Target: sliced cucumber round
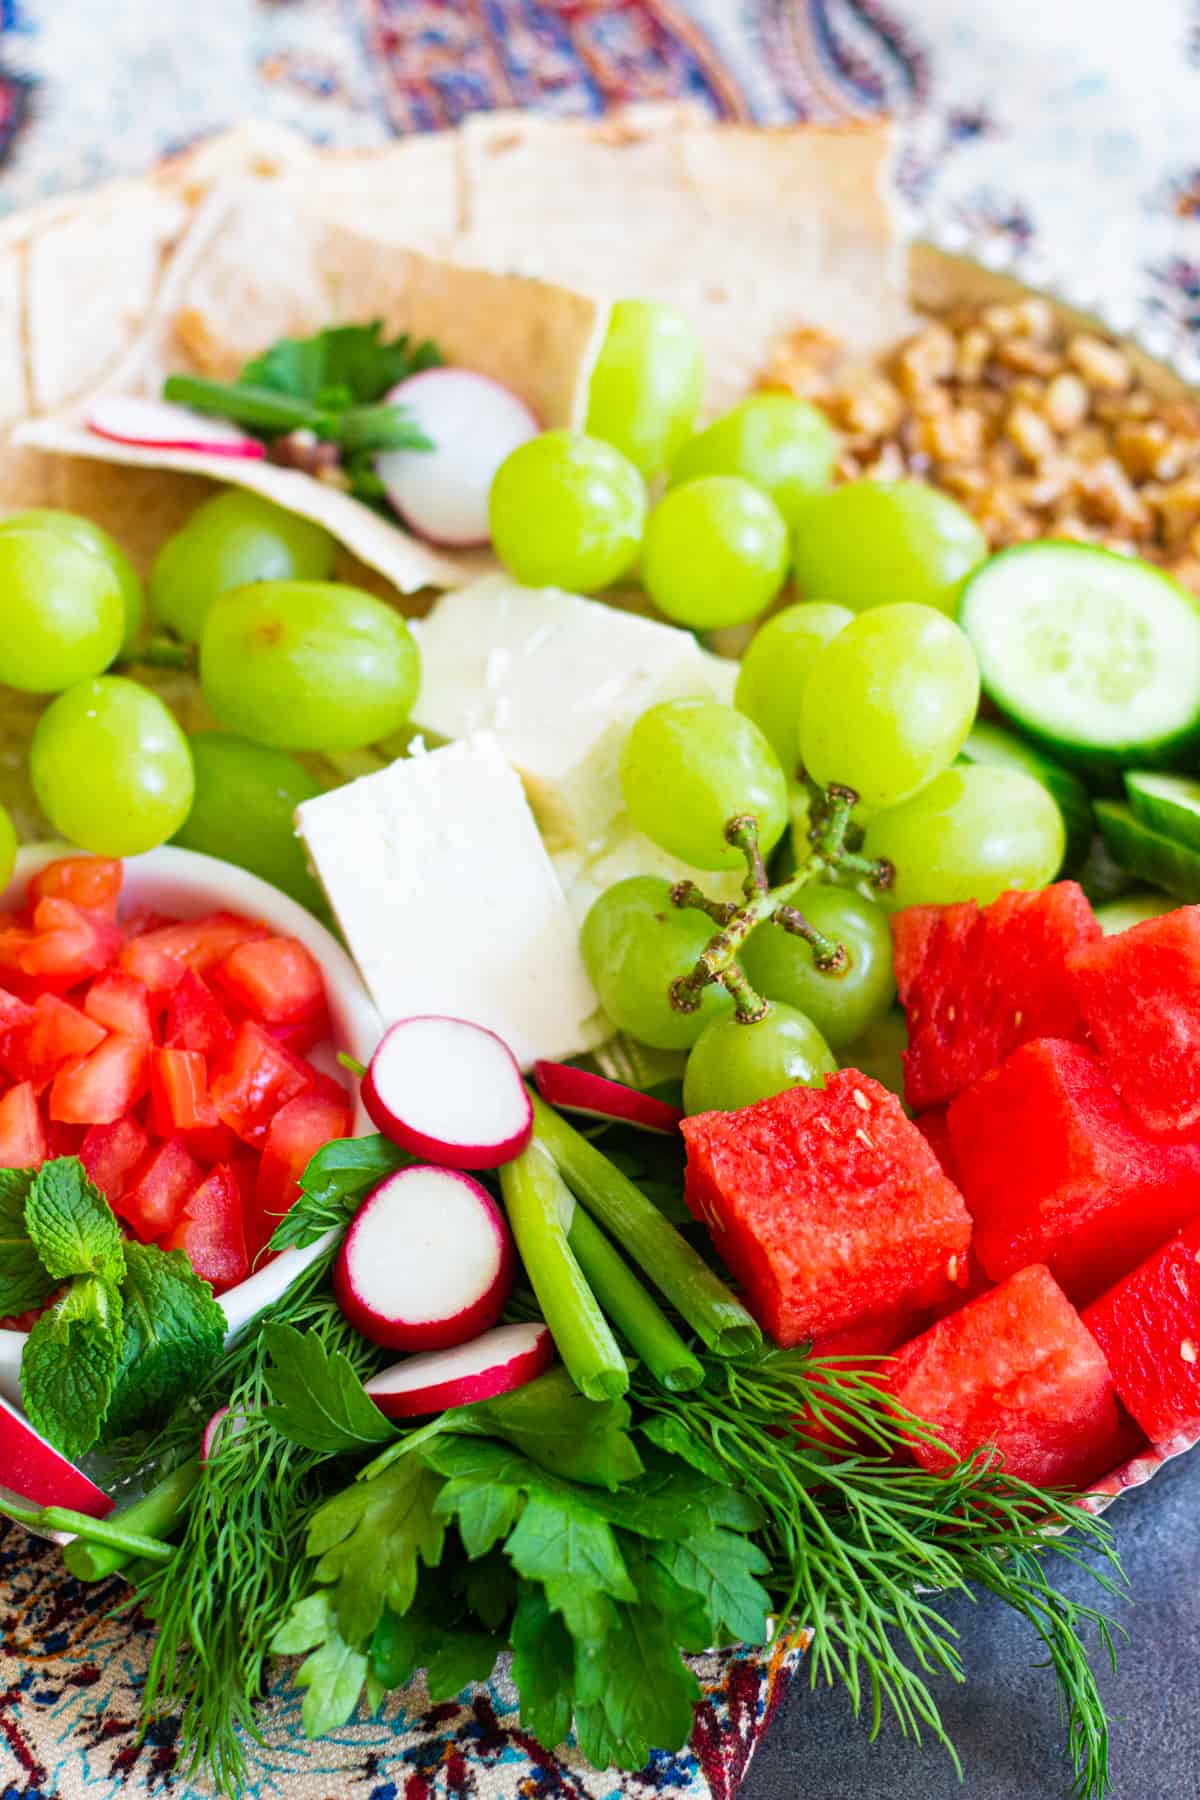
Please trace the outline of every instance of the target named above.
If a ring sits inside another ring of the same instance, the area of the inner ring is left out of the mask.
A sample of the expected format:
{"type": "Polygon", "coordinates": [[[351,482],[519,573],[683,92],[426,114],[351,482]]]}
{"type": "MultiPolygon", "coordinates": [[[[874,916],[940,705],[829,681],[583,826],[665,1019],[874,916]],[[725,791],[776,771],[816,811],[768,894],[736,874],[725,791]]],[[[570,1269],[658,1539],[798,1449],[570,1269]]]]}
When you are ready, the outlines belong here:
{"type": "Polygon", "coordinates": [[[1188,777],[1142,771],[1128,771],[1125,775],[1125,785],[1134,814],[1146,826],[1192,849],[1200,851],[1200,782],[1188,777]]]}
{"type": "Polygon", "coordinates": [[[1102,769],[1131,762],[1158,765],[1170,761],[1200,733],[1200,608],[1187,590],[1148,564],[1090,546],[1050,541],[1012,547],[991,558],[965,585],[959,618],[976,651],[984,690],[1004,713],[1057,757],[1074,765],[1102,769]]]}
{"type": "Polygon", "coordinates": [[[1029,775],[1047,789],[1058,805],[1064,823],[1065,841],[1063,869],[1073,873],[1086,858],[1095,829],[1093,813],[1087,789],[1078,775],[1054,762],[1008,729],[989,721],[977,721],[959,751],[959,759],[968,762],[1011,768],[1029,775]]]}
{"type": "Polygon", "coordinates": [[[1140,891],[1095,907],[1095,917],[1105,935],[1113,935],[1144,921],[1175,909],[1178,903],[1174,897],[1161,892],[1140,891]]]}
{"type": "Polygon", "coordinates": [[[1099,800],[1095,804],[1097,823],[1109,852],[1120,866],[1144,881],[1163,890],[1186,903],[1200,902],[1200,853],[1184,846],[1151,829],[1139,821],[1129,807],[1123,803],[1099,800]]]}

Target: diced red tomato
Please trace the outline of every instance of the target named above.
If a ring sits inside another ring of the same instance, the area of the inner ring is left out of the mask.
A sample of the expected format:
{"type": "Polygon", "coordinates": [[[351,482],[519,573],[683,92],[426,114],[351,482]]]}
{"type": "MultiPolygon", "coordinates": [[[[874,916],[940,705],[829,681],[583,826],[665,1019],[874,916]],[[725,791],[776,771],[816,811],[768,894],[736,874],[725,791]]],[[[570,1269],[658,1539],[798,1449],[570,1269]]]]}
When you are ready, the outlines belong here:
{"type": "Polygon", "coordinates": [[[303,1062],[274,1041],[262,1026],[248,1020],[241,1026],[231,1050],[220,1063],[210,1085],[211,1098],[221,1120],[232,1128],[244,1141],[259,1149],[264,1143],[273,1116],[296,1095],[315,1085],[321,1078],[303,1062]]]}
{"type": "Polygon", "coordinates": [[[0,1100],[0,1168],[37,1168],[46,1159],[47,1149],[45,1135],[33,1086],[26,1082],[13,1087],[0,1100]]]}
{"type": "Polygon", "coordinates": [[[171,991],[163,1031],[163,1046],[198,1052],[208,1058],[218,1057],[231,1046],[235,1035],[234,1028],[211,989],[195,971],[188,968],[171,991]]]}
{"type": "Polygon", "coordinates": [[[325,1010],[306,1019],[290,1024],[270,1024],[266,1028],[274,1040],[298,1056],[304,1057],[330,1033],[329,1015],[325,1010]]]}
{"type": "Polygon", "coordinates": [[[268,1024],[288,1025],[323,1015],[326,1009],[325,990],[320,968],[308,950],[297,939],[275,935],[240,945],[214,969],[214,980],[251,1013],[268,1024]]]}
{"type": "Polygon", "coordinates": [[[147,907],[139,907],[126,914],[121,920],[126,940],[141,936],[177,922],[167,915],[147,907]]]}
{"type": "Polygon", "coordinates": [[[27,1002],[8,990],[0,988],[0,1039],[17,1027],[31,1024],[35,1016],[33,1007],[27,1002]]]}
{"type": "Polygon", "coordinates": [[[19,1082],[29,1081],[39,1093],[64,1068],[83,1059],[102,1042],[106,1035],[102,1027],[69,1002],[57,996],[44,993],[35,1000],[32,1019],[10,1031],[0,1043],[0,1058],[11,1075],[19,1082]]]}
{"type": "Polygon", "coordinates": [[[134,1171],[150,1151],[150,1139],[134,1118],[128,1116],[107,1124],[93,1125],[87,1130],[78,1153],[90,1179],[101,1189],[112,1204],[121,1198],[134,1171]]]}
{"type": "Polygon", "coordinates": [[[136,1171],[136,1179],[119,1197],[109,1196],[115,1212],[130,1225],[144,1243],[156,1240],[172,1229],[179,1219],[185,1202],[203,1178],[203,1172],[180,1140],[174,1137],[159,1145],[145,1165],[136,1171]]]}
{"type": "Polygon", "coordinates": [[[181,1135],[189,1151],[201,1166],[206,1169],[219,1162],[228,1162],[242,1147],[241,1142],[231,1128],[218,1120],[215,1124],[186,1130],[181,1135]]]}
{"type": "Polygon", "coordinates": [[[17,961],[22,972],[36,982],[64,991],[107,967],[119,950],[123,941],[120,929],[100,915],[86,912],[67,898],[46,897],[38,901],[33,911],[33,939],[18,950],[17,961]]]}
{"type": "Polygon", "coordinates": [[[239,944],[268,936],[267,928],[262,924],[227,913],[214,913],[194,920],[182,921],[147,932],[127,942],[120,956],[120,965],[126,972],[139,976],[152,991],[171,990],[182,977],[185,967],[202,974],[224,960],[239,944]]]}
{"type": "Polygon", "coordinates": [[[148,1078],[150,1050],[143,1040],[113,1033],[80,1063],[59,1072],[50,1090],[49,1115],[52,1119],[79,1124],[104,1124],[112,1122],[127,1114],[145,1090],[148,1078]]]}
{"type": "Polygon", "coordinates": [[[37,901],[47,897],[67,899],[76,906],[98,914],[111,921],[116,920],[124,869],[120,860],[82,855],[62,858],[51,863],[31,877],[27,891],[27,905],[32,913],[37,901]]]}
{"type": "Polygon", "coordinates": [[[209,1095],[206,1059],[198,1052],[178,1049],[159,1049],[152,1053],[150,1079],[152,1114],[156,1130],[163,1136],[219,1125],[217,1112],[209,1095]]]}
{"type": "Polygon", "coordinates": [[[52,1119],[44,1120],[48,1158],[57,1158],[77,1155],[80,1149],[88,1127],[82,1124],[69,1123],[52,1119]]]}
{"type": "Polygon", "coordinates": [[[304,1093],[291,1100],[276,1113],[267,1132],[256,1184],[256,1210],[262,1219],[267,1237],[299,1196],[299,1179],[314,1154],[329,1141],[348,1135],[351,1121],[350,1107],[320,1094],[304,1093]]]}
{"type": "Polygon", "coordinates": [[[26,925],[6,914],[0,921],[0,981],[11,991],[22,997],[33,999],[38,991],[38,986],[22,969],[20,956],[34,941],[34,934],[26,925]]]}
{"type": "Polygon", "coordinates": [[[107,969],[93,980],[83,1001],[83,1009],[87,1015],[108,1030],[150,1042],[153,1036],[148,990],[145,984],[136,978],[114,969],[107,969]]]}
{"type": "Polygon", "coordinates": [[[241,1192],[236,1175],[228,1164],[218,1164],[187,1199],[181,1219],[164,1242],[164,1249],[183,1249],[198,1276],[208,1280],[219,1293],[245,1280],[250,1268],[244,1233],[241,1192]]]}

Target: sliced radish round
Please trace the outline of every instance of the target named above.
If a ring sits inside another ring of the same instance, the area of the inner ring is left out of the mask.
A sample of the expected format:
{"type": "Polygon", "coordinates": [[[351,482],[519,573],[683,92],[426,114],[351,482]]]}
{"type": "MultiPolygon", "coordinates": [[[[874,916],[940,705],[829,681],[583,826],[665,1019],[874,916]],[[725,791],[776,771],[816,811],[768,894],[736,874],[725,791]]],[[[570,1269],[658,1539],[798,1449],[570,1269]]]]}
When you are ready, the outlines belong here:
{"type": "Polygon", "coordinates": [[[559,1109],[613,1122],[619,1122],[664,1135],[677,1135],[684,1115],[682,1109],[623,1084],[567,1064],[538,1060],[534,1070],[537,1089],[547,1103],[559,1109]]]}
{"type": "Polygon", "coordinates": [[[0,1475],[4,1487],[20,1499],[38,1506],[60,1506],[101,1519],[112,1511],[115,1502],[36,1431],[22,1415],[5,1400],[0,1399],[0,1475]]]}
{"type": "Polygon", "coordinates": [[[463,1344],[496,1322],[512,1288],[514,1255],[507,1224],[492,1197],[469,1176],[429,1165],[415,1165],[384,1178],[368,1194],[344,1239],[334,1267],[334,1292],[343,1314],[362,1335],[386,1347],[407,1350],[439,1350],[463,1344]]]}
{"type": "Polygon", "coordinates": [[[381,1040],[361,1086],[365,1108],[378,1129],[405,1149],[432,1162],[458,1169],[490,1169],[512,1159],[528,1145],[533,1129],[532,1106],[514,1056],[499,1036],[467,1020],[423,1015],[392,1024],[381,1040]]]}
{"type": "Polygon", "coordinates": [[[389,392],[386,401],[404,405],[435,448],[429,451],[397,450],[379,453],[375,465],[391,504],[415,532],[433,542],[458,548],[489,542],[488,500],[495,472],[511,452],[540,431],[538,419],[514,392],[488,377],[465,369],[438,367],[408,377],[389,392]]]}
{"type": "Polygon", "coordinates": [[[366,1391],[389,1418],[414,1417],[490,1399],[520,1387],[544,1371],[554,1359],[554,1345],[548,1328],[537,1323],[500,1326],[457,1348],[409,1358],[367,1381],[366,1391]]]}
{"type": "Polygon", "coordinates": [[[109,440],[145,448],[182,451],[249,459],[264,459],[266,447],[230,421],[207,417],[182,406],[144,396],[103,395],[92,401],[86,420],[89,431],[109,440]]]}

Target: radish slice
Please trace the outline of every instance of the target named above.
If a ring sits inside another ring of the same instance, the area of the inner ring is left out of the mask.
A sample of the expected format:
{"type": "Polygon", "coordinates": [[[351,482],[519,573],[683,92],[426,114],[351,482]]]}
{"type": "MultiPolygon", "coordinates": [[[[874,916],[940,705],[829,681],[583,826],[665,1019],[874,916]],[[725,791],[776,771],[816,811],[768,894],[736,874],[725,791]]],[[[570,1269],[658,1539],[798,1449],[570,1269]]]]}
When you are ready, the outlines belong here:
{"type": "Polygon", "coordinates": [[[6,1401],[0,1398],[0,1473],[6,1490],[25,1502],[40,1506],[60,1506],[101,1519],[112,1511],[115,1502],[36,1431],[22,1415],[6,1401]]]}
{"type": "Polygon", "coordinates": [[[414,1417],[489,1399],[518,1388],[544,1371],[553,1360],[554,1346],[549,1329],[539,1323],[501,1326],[458,1348],[427,1355],[414,1356],[367,1381],[365,1390],[388,1418],[414,1417]]]}
{"type": "Polygon", "coordinates": [[[203,416],[184,407],[143,396],[104,395],[92,402],[86,421],[89,431],[109,440],[150,449],[182,451],[250,459],[264,459],[265,446],[229,421],[203,416]]]}
{"type": "Polygon", "coordinates": [[[664,1135],[677,1135],[684,1115],[682,1109],[628,1086],[566,1064],[538,1060],[534,1070],[537,1089],[547,1103],[559,1109],[613,1122],[619,1122],[664,1135]]]}
{"type": "Polygon", "coordinates": [[[540,432],[538,419],[515,393],[488,377],[463,369],[438,367],[407,378],[389,392],[386,401],[404,405],[435,447],[431,451],[393,450],[376,456],[376,469],[392,505],[416,533],[439,545],[461,547],[486,544],[490,537],[488,501],[495,472],[513,450],[540,432]]]}
{"type": "Polygon", "coordinates": [[[415,1165],[384,1178],[368,1194],[344,1239],[334,1267],[334,1292],[343,1314],[362,1335],[386,1347],[407,1350],[439,1350],[461,1345],[496,1323],[512,1288],[514,1256],[506,1221],[490,1195],[469,1176],[426,1165],[415,1165]]]}
{"type": "Polygon", "coordinates": [[[362,1099],[376,1127],[400,1146],[429,1161],[457,1169],[490,1169],[512,1159],[528,1145],[533,1129],[532,1106],[513,1055],[500,1037],[473,1022],[448,1017],[424,1016],[399,1021],[385,1032],[362,1083],[362,1099]]]}

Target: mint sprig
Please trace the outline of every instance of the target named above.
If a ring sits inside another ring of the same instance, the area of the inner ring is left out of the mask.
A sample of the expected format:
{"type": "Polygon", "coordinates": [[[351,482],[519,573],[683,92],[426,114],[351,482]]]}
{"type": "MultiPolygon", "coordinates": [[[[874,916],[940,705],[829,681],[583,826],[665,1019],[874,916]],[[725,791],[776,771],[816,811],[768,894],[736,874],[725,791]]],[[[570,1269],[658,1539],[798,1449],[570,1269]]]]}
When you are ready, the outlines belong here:
{"type": "Polygon", "coordinates": [[[81,1275],[93,1275],[113,1286],[119,1285],[125,1274],[124,1244],[117,1221],[101,1190],[90,1181],[79,1158],[58,1158],[43,1164],[34,1178],[25,1206],[25,1221],[29,1239],[46,1273],[58,1281],[81,1275]]]}
{"type": "Polygon", "coordinates": [[[63,1296],[35,1322],[24,1347],[21,1364],[22,1401],[34,1427],[67,1457],[77,1459],[96,1443],[113,1394],[121,1352],[122,1302],[117,1288],[93,1275],[77,1276],[63,1296]]]}
{"type": "Polygon", "coordinates": [[[37,1171],[30,1169],[0,1169],[0,1318],[12,1317],[42,1305],[53,1291],[56,1282],[44,1267],[30,1238],[25,1219],[25,1208],[37,1171]]]}
{"type": "Polygon", "coordinates": [[[125,1245],[126,1274],[122,1290],[124,1310],[121,1350],[112,1397],[103,1424],[104,1436],[110,1438],[161,1417],[193,1385],[197,1372],[208,1368],[222,1352],[227,1328],[226,1318],[208,1283],[196,1275],[182,1251],[169,1251],[132,1242],[125,1245]]]}

